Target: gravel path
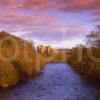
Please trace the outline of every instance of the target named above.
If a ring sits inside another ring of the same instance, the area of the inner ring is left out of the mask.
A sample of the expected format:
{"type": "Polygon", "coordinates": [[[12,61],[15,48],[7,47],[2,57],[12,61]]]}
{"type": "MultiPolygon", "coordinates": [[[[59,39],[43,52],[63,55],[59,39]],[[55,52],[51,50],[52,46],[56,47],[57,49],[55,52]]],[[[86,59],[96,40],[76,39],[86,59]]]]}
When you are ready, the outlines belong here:
{"type": "Polygon", "coordinates": [[[79,76],[69,65],[61,63],[57,63],[59,64],[48,64],[45,69],[43,74],[37,78],[34,79],[29,81],[29,82],[23,84],[16,87],[15,88],[4,91],[0,91],[0,100],[100,100],[99,96],[97,96],[97,89],[92,86],[85,84],[84,82],[79,76]]]}

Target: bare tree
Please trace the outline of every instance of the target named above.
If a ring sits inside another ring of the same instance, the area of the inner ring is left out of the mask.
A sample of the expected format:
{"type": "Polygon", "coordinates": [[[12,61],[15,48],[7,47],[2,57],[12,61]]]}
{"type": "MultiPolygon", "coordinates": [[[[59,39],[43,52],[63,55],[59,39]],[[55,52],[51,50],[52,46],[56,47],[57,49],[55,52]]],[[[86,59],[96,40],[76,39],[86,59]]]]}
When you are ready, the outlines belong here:
{"type": "Polygon", "coordinates": [[[96,29],[95,31],[91,31],[86,37],[87,37],[87,46],[92,47],[100,48],[100,25],[98,25],[97,24],[96,29]]]}

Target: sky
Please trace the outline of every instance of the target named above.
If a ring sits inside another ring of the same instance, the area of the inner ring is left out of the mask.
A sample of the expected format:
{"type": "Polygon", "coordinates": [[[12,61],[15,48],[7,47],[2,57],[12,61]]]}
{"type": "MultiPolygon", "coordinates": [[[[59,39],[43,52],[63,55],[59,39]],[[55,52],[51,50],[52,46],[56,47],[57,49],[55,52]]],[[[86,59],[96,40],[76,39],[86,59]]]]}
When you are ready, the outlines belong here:
{"type": "Polygon", "coordinates": [[[79,44],[84,44],[85,42],[85,35],[89,33],[90,31],[94,30],[96,25],[99,24],[100,24],[100,0],[0,0],[0,31],[6,31],[10,33],[25,39],[29,41],[30,40],[34,42],[36,46],[40,44],[49,45],[56,48],[71,48],[76,45],[79,44]]]}

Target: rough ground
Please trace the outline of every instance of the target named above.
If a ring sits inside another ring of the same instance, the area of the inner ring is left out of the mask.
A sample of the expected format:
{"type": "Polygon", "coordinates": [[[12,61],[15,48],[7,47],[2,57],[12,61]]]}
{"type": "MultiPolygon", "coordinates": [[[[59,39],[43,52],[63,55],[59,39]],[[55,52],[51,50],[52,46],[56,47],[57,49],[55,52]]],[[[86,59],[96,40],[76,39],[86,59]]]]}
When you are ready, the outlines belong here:
{"type": "Polygon", "coordinates": [[[97,89],[94,87],[86,84],[79,76],[69,65],[61,63],[57,63],[59,64],[48,64],[45,69],[43,74],[39,77],[32,80],[16,87],[12,89],[6,90],[4,90],[0,91],[0,100],[100,100],[98,89],[97,89]]]}

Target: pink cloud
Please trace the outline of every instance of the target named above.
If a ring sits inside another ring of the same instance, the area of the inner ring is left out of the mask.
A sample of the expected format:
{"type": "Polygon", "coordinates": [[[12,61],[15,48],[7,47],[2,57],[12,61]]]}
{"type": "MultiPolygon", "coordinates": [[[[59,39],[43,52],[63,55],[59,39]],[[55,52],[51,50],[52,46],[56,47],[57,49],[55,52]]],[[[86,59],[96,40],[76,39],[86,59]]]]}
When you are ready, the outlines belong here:
{"type": "Polygon", "coordinates": [[[93,11],[92,15],[95,16],[96,16],[100,15],[100,9],[96,9],[98,10],[93,11]]]}
{"type": "MultiPolygon", "coordinates": [[[[94,1],[99,1],[97,0],[77,0],[60,0],[60,2],[59,2],[52,0],[53,1],[49,0],[0,0],[0,31],[4,30],[12,33],[19,34],[23,37],[35,38],[38,40],[48,41],[52,40],[56,40],[57,42],[63,40],[67,40],[73,37],[81,37],[85,32],[85,30],[83,26],[76,23],[77,24],[73,25],[70,23],[69,22],[66,26],[62,25],[60,27],[60,21],[63,20],[55,16],[45,16],[44,12],[51,8],[61,11],[69,11],[73,12],[80,11],[84,11],[88,9],[97,9],[100,7],[95,5],[98,3],[94,1]],[[22,11],[25,10],[30,10],[34,12],[39,12],[39,15],[34,16],[30,14],[23,14],[18,12],[18,11],[22,11]],[[62,36],[64,35],[65,37],[62,36]]],[[[98,2],[99,5],[100,3],[100,2],[98,2]]]]}
{"type": "Polygon", "coordinates": [[[0,0],[0,4],[5,5],[11,5],[15,4],[16,0],[0,0]]]}
{"type": "Polygon", "coordinates": [[[43,11],[47,10],[52,4],[52,2],[50,2],[47,0],[0,0],[0,9],[4,11],[10,11],[8,10],[12,11],[23,10],[32,10],[33,12],[42,10],[43,11]]]}
{"type": "Polygon", "coordinates": [[[0,9],[4,10],[15,9],[16,5],[16,0],[0,0],[0,9]]]}
{"type": "MultiPolygon", "coordinates": [[[[61,26],[59,26],[59,21],[60,19],[56,18],[58,17],[52,16],[46,17],[45,15],[33,16],[32,15],[20,14],[15,11],[13,11],[13,9],[12,9],[9,11],[0,13],[1,16],[0,17],[1,26],[0,30],[5,30],[9,32],[18,32],[22,33],[22,31],[25,35],[25,32],[34,32],[37,34],[33,34],[33,36],[38,37],[42,37],[42,38],[46,36],[47,39],[51,39],[57,37],[56,39],[59,40],[61,37],[63,32],[62,31],[63,25],[61,26]]],[[[12,5],[14,4],[15,8],[14,10],[17,9],[15,10],[26,9],[34,9],[34,6],[39,7],[41,6],[45,8],[46,9],[47,9],[53,6],[53,8],[55,3],[53,3],[48,0],[22,0],[20,3],[20,1],[15,3],[13,2],[9,3],[8,5],[12,5]]],[[[68,29],[66,29],[66,33],[64,33],[66,37],[67,39],[67,37],[71,37],[72,35],[75,36],[79,36],[82,32],[83,34],[85,30],[77,24],[73,26],[74,25],[71,25],[64,27],[68,29]]],[[[7,5],[8,2],[8,1],[11,2],[8,0],[4,2],[5,3],[1,3],[7,5]]]]}
{"type": "Polygon", "coordinates": [[[100,15],[96,15],[94,19],[93,17],[90,21],[91,22],[100,22],[100,15]]]}
{"type": "Polygon", "coordinates": [[[1,25],[0,30],[2,30],[0,31],[5,30],[9,32],[14,32],[18,31],[16,32],[27,31],[34,31],[38,30],[38,31],[40,30],[41,32],[44,28],[45,31],[46,29],[50,30],[52,26],[56,26],[57,24],[57,17],[53,16],[47,16],[43,15],[39,16],[34,16],[30,15],[22,14],[15,12],[13,12],[13,11],[9,13],[9,10],[8,12],[4,12],[0,10],[0,27],[1,25]]]}
{"type": "Polygon", "coordinates": [[[44,11],[49,9],[50,8],[56,9],[62,11],[73,11],[71,12],[80,11],[88,11],[86,10],[90,11],[99,10],[100,8],[100,0],[53,0],[55,1],[51,0],[53,1],[49,0],[0,0],[0,5],[2,5],[4,7],[9,7],[10,9],[23,10],[27,10],[27,9],[35,11],[40,11],[40,10],[44,11]]]}
{"type": "Polygon", "coordinates": [[[100,22],[100,9],[96,9],[98,10],[94,10],[91,16],[94,17],[90,19],[90,22],[100,22]]]}
{"type": "Polygon", "coordinates": [[[19,2],[18,4],[17,2],[16,9],[17,10],[32,10],[33,12],[34,13],[38,15],[42,15],[48,11],[48,9],[53,7],[54,6],[54,2],[52,2],[49,0],[24,0],[20,1],[22,0],[18,0],[19,2]]]}
{"type": "Polygon", "coordinates": [[[100,0],[61,0],[60,3],[60,5],[58,5],[58,2],[56,8],[61,10],[64,11],[82,11],[89,10],[100,9],[100,0]]]}

